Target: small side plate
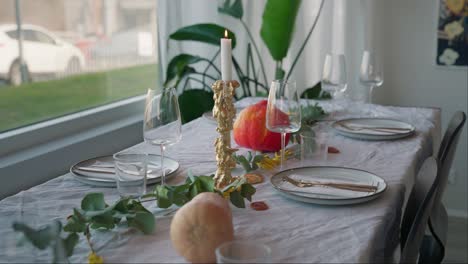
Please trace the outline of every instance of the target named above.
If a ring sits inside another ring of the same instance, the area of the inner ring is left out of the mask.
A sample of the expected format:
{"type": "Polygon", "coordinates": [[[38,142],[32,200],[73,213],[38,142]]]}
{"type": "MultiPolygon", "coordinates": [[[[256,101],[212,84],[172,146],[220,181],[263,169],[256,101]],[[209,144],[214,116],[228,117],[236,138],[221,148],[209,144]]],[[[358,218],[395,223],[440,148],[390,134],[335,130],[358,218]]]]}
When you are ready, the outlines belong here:
{"type": "Polygon", "coordinates": [[[403,138],[410,136],[415,132],[414,126],[405,122],[399,120],[383,118],[354,118],[350,119],[346,119],[337,121],[332,124],[332,128],[339,134],[351,138],[365,140],[391,140],[403,138]],[[371,127],[386,127],[393,128],[396,130],[379,130],[375,130],[371,127]],[[351,129],[348,127],[370,127],[370,129],[351,129]]]}

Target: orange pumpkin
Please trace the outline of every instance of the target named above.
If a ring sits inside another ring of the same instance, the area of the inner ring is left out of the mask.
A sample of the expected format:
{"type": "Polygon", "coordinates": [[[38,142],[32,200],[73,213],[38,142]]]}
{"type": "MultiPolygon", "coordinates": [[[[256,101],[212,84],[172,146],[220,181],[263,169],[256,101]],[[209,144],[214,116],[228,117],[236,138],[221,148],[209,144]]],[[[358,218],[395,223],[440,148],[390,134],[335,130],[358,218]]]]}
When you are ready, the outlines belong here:
{"type": "MultiPolygon", "coordinates": [[[[266,152],[275,152],[281,150],[281,134],[269,131],[266,127],[266,118],[267,100],[263,100],[258,103],[250,106],[241,111],[234,124],[233,134],[235,142],[240,146],[254,150],[266,152]]],[[[288,122],[288,116],[280,111],[279,116],[283,115],[286,123],[288,122]]],[[[289,134],[287,134],[285,143],[287,146],[289,139],[289,134]]]]}
{"type": "Polygon", "coordinates": [[[215,250],[218,246],[225,242],[233,240],[234,236],[234,230],[232,220],[232,213],[228,201],[218,194],[205,192],[198,195],[178,210],[171,223],[170,230],[170,235],[174,248],[188,261],[194,263],[213,263],[216,261],[215,250]]]}

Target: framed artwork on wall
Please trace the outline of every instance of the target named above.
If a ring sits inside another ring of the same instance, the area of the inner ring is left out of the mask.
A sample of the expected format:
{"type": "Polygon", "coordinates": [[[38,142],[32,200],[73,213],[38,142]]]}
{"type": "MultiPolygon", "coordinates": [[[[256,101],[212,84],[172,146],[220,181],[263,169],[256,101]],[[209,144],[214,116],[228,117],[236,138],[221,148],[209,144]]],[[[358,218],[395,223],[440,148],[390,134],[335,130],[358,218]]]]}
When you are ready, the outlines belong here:
{"type": "Polygon", "coordinates": [[[437,33],[437,49],[436,64],[440,66],[468,67],[468,0],[438,0],[439,2],[437,33]]]}

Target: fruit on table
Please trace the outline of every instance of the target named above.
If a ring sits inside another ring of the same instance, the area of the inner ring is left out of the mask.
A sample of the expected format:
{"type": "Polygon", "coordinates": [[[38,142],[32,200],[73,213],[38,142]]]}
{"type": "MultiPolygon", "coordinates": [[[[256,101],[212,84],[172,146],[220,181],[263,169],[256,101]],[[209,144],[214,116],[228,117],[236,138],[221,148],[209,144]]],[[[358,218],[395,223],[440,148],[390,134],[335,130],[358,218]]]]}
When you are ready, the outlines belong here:
{"type": "MultiPolygon", "coordinates": [[[[266,116],[267,100],[263,100],[258,103],[250,106],[241,111],[234,124],[233,133],[235,142],[240,146],[254,150],[268,152],[275,152],[281,150],[281,134],[269,131],[266,127],[266,116]]],[[[277,110],[278,112],[279,119],[284,119],[285,124],[289,124],[289,119],[287,115],[279,110],[277,110]]],[[[286,134],[286,146],[289,140],[290,134],[286,134]]]]}
{"type": "Polygon", "coordinates": [[[212,263],[216,262],[215,249],[222,243],[233,240],[234,236],[234,232],[232,220],[232,213],[228,202],[218,194],[205,192],[198,195],[178,210],[173,219],[170,228],[170,235],[173,245],[179,254],[180,254],[188,261],[194,263],[212,263]]]}

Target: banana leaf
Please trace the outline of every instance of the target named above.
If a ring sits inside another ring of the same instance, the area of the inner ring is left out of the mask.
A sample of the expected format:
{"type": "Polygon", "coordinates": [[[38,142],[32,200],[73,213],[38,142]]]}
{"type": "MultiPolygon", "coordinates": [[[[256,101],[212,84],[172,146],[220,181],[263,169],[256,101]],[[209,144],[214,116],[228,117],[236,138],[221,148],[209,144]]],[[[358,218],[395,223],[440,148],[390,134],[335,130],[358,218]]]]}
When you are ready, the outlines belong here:
{"type": "Polygon", "coordinates": [[[272,56],[275,61],[280,61],[287,56],[288,50],[293,37],[295,21],[297,16],[301,0],[268,0],[264,9],[263,18],[260,34],[265,44],[268,48],[272,56]]]}
{"type": "Polygon", "coordinates": [[[220,46],[220,39],[224,37],[225,30],[229,31],[228,32],[228,37],[232,39],[232,48],[235,48],[236,44],[236,39],[235,34],[231,31],[222,26],[210,23],[204,24],[196,24],[184,27],[179,29],[170,35],[170,39],[180,41],[197,41],[218,46],[220,46]]]}

